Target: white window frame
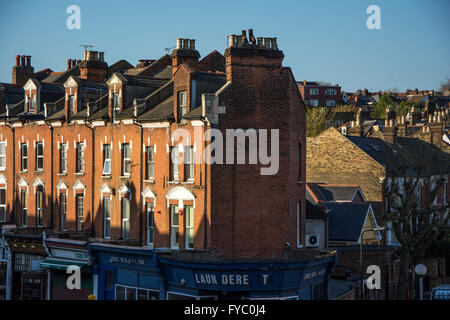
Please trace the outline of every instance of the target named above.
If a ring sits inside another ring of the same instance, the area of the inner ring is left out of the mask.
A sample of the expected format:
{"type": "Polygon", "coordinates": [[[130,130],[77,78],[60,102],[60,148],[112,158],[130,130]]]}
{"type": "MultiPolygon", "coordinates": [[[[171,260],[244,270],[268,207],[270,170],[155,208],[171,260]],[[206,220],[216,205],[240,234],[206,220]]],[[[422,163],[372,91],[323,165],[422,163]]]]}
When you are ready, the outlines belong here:
{"type": "Polygon", "coordinates": [[[28,143],[22,143],[21,146],[21,171],[27,171],[28,169],[28,143]],[[25,146],[26,154],[27,155],[24,155],[24,148],[25,146]],[[26,167],[23,165],[26,164],[26,167]]]}
{"type": "Polygon", "coordinates": [[[126,299],[127,295],[127,289],[134,289],[136,292],[135,300],[137,301],[138,294],[138,290],[148,291],[147,292],[147,300],[149,300],[149,292],[152,292],[157,293],[158,299],[159,301],[160,295],[160,294],[158,290],[144,288],[138,287],[129,286],[120,284],[116,284],[114,287],[114,299],[117,300],[117,287],[121,287],[125,289],[124,294],[125,296],[125,300],[128,300],[126,299]]]}
{"type": "Polygon", "coordinates": [[[194,210],[193,206],[186,206],[188,205],[184,206],[185,226],[185,249],[188,250],[193,250],[195,241],[194,240],[194,223],[195,225],[194,218],[194,210]],[[188,224],[188,216],[186,208],[190,208],[192,216],[192,224],[191,226],[189,222],[188,224]],[[189,247],[189,231],[192,231],[192,247],[189,247]]]}
{"type": "Polygon", "coordinates": [[[104,239],[110,239],[111,237],[111,206],[112,196],[108,197],[106,197],[102,198],[103,212],[104,220],[103,231],[103,235],[104,239]],[[106,215],[106,207],[105,202],[106,200],[109,201],[109,216],[106,215]],[[109,221],[109,228],[108,232],[109,236],[106,236],[106,222],[109,221]]]}
{"type": "Polygon", "coordinates": [[[317,99],[310,99],[309,101],[309,105],[313,107],[317,107],[319,104],[319,100],[317,99]],[[314,104],[313,102],[314,100],[314,104]]]}
{"type": "Polygon", "coordinates": [[[179,156],[179,149],[177,146],[173,146],[169,148],[170,152],[169,156],[170,164],[170,177],[170,181],[179,181],[179,165],[180,161],[179,156]],[[174,153],[177,160],[178,161],[173,161],[172,156],[174,153]]]}
{"type": "Polygon", "coordinates": [[[28,113],[34,113],[35,107],[35,101],[34,97],[29,96],[31,97],[28,98],[28,113]]]}
{"type": "Polygon", "coordinates": [[[176,205],[170,205],[170,245],[171,249],[179,250],[179,219],[178,206],[176,205]],[[175,244],[175,235],[174,230],[175,228],[178,232],[178,244],[175,244]],[[178,215],[178,223],[176,226],[174,223],[174,216],[175,214],[178,215]]]}
{"type": "Polygon", "coordinates": [[[178,94],[178,118],[180,121],[185,114],[186,114],[187,110],[187,92],[185,91],[179,91],[178,94]]]}
{"type": "Polygon", "coordinates": [[[113,114],[113,118],[114,120],[116,116],[120,111],[120,97],[119,93],[113,93],[112,96],[112,106],[113,114]]]}
{"type": "Polygon", "coordinates": [[[44,166],[44,144],[41,140],[40,142],[37,142],[36,145],[35,149],[36,151],[36,170],[38,171],[43,170],[44,166]],[[39,167],[39,162],[40,158],[42,161],[42,167],[39,167]],[[39,146],[43,147],[42,148],[42,152],[40,155],[39,150],[39,146]]]}
{"type": "Polygon", "coordinates": [[[131,144],[127,143],[123,143],[125,144],[122,144],[122,175],[125,176],[130,176],[131,174],[131,144]],[[129,153],[128,157],[125,157],[125,149],[127,145],[129,149],[129,153]],[[125,171],[127,170],[127,163],[129,166],[129,171],[125,171]]]}
{"type": "Polygon", "coordinates": [[[195,171],[194,154],[194,150],[193,146],[185,146],[184,149],[184,175],[185,181],[193,181],[195,176],[195,171]]]}
{"type": "MultiPolygon", "coordinates": [[[[6,205],[6,186],[2,186],[1,188],[0,186],[0,193],[2,189],[3,191],[4,189],[4,199],[5,203],[1,203],[0,201],[0,210],[3,209],[4,211],[4,215],[3,219],[0,215],[0,222],[6,222],[7,218],[6,205]]],[[[0,198],[1,200],[1,196],[0,198]]]]}
{"type": "Polygon", "coordinates": [[[2,171],[6,170],[6,141],[0,141],[0,170],[2,171]],[[5,164],[3,165],[2,166],[2,161],[5,164]],[[2,149],[3,147],[3,151],[2,153],[2,149]]]}
{"type": "Polygon", "coordinates": [[[154,156],[155,152],[154,151],[154,147],[150,146],[147,146],[146,148],[145,157],[146,173],[146,178],[147,180],[154,179],[154,156]]]}
{"type": "Polygon", "coordinates": [[[60,144],[60,173],[66,173],[67,171],[67,151],[68,149],[67,144],[60,144]]]}
{"type": "Polygon", "coordinates": [[[75,198],[76,224],[76,229],[77,231],[81,231],[83,230],[84,216],[84,194],[80,194],[82,193],[78,194],[75,194],[75,198]],[[81,199],[82,208],[81,213],[82,213],[80,216],[80,204],[79,199],[81,199]]]}
{"type": "Polygon", "coordinates": [[[319,89],[317,88],[310,88],[309,91],[309,95],[319,95],[319,89]]]}
{"type": "Polygon", "coordinates": [[[326,100],[326,106],[329,107],[335,107],[336,105],[336,104],[335,100],[326,100]]]}
{"type": "Polygon", "coordinates": [[[39,185],[36,189],[35,193],[36,195],[36,225],[39,227],[43,226],[44,212],[44,206],[45,198],[44,187],[41,185],[39,185]],[[38,206],[39,202],[39,200],[38,193],[42,193],[42,202],[40,207],[38,206]],[[42,213],[42,217],[40,217],[41,215],[41,211],[42,213]]]}
{"type": "Polygon", "coordinates": [[[60,207],[60,211],[61,227],[61,231],[66,231],[67,229],[67,193],[60,193],[59,195],[60,207]],[[62,199],[64,196],[64,206],[62,199]]]}
{"type": "Polygon", "coordinates": [[[103,169],[102,174],[105,175],[110,175],[111,173],[111,145],[109,144],[104,144],[103,147],[103,156],[104,160],[103,165],[103,169]],[[106,170],[106,169],[109,164],[109,170],[106,170]],[[109,150],[109,155],[107,154],[107,150],[109,150]]]}
{"type": "Polygon", "coordinates": [[[122,226],[122,238],[125,239],[130,239],[131,227],[131,222],[130,218],[131,214],[131,200],[127,197],[122,197],[120,200],[121,204],[121,208],[122,226]],[[125,199],[128,204],[129,208],[128,209],[128,217],[125,217],[124,212],[124,203],[125,199]],[[126,237],[125,230],[125,224],[128,223],[128,234],[126,237]]]}
{"type": "Polygon", "coordinates": [[[22,227],[27,227],[28,213],[27,205],[28,195],[28,191],[26,190],[20,190],[20,194],[21,208],[22,206],[21,213],[21,217],[22,227]],[[22,194],[24,194],[24,197],[25,199],[22,198],[22,194]],[[26,201],[23,201],[24,200],[26,201]]]}
{"type": "Polygon", "coordinates": [[[326,88],[325,95],[331,95],[329,96],[333,95],[336,95],[337,93],[336,89],[332,88],[328,88],[327,90],[326,88]]]}
{"type": "Polygon", "coordinates": [[[154,236],[155,232],[154,213],[154,203],[150,202],[146,202],[146,206],[147,226],[147,245],[150,247],[154,247],[154,236]],[[150,231],[152,235],[150,238],[150,231]],[[151,214],[151,218],[150,220],[150,216],[151,214]]]}
{"type": "Polygon", "coordinates": [[[85,146],[84,142],[79,142],[77,143],[76,144],[76,173],[84,173],[85,171],[85,146]]]}
{"type": "Polygon", "coordinates": [[[69,116],[72,116],[73,115],[75,110],[74,111],[75,107],[75,97],[74,95],[70,95],[69,97],[68,95],[68,108],[69,116]]]}

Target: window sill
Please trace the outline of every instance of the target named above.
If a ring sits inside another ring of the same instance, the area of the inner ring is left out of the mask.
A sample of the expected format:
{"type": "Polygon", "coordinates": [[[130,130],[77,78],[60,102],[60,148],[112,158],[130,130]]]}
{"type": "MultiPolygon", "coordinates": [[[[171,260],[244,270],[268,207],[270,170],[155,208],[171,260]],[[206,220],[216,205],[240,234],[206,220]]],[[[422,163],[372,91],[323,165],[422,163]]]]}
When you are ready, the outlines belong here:
{"type": "Polygon", "coordinates": [[[111,179],[111,175],[102,175],[101,178],[104,179],[111,179]]]}
{"type": "Polygon", "coordinates": [[[171,184],[178,184],[181,182],[177,181],[169,181],[166,183],[171,184]]]}
{"type": "Polygon", "coordinates": [[[131,175],[123,175],[118,178],[122,179],[127,179],[131,178],[131,175]]]}
{"type": "Polygon", "coordinates": [[[80,176],[85,175],[85,172],[78,172],[73,174],[76,176],[80,176]]]}
{"type": "Polygon", "coordinates": [[[43,173],[43,169],[41,170],[35,170],[35,173],[43,173]]]}
{"type": "Polygon", "coordinates": [[[151,184],[155,183],[155,180],[154,179],[150,179],[142,181],[145,183],[153,183],[151,184]]]}
{"type": "Polygon", "coordinates": [[[67,172],[61,172],[63,173],[58,173],[57,176],[67,176],[67,172]]]}
{"type": "Polygon", "coordinates": [[[195,184],[195,181],[193,180],[190,180],[182,182],[182,184],[195,184]]]}
{"type": "Polygon", "coordinates": [[[303,181],[299,181],[296,183],[300,184],[303,184],[303,181]]]}
{"type": "Polygon", "coordinates": [[[29,171],[27,170],[23,170],[19,171],[19,173],[26,173],[29,171]]]}
{"type": "Polygon", "coordinates": [[[6,171],[6,168],[0,168],[0,171],[6,171]]]}

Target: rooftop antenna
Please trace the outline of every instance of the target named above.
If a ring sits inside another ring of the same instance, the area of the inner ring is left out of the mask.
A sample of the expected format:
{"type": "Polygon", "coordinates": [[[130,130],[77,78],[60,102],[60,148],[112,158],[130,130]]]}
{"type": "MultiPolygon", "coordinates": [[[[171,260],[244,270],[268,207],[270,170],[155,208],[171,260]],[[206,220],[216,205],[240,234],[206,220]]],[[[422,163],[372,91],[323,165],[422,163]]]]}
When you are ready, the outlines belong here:
{"type": "Polygon", "coordinates": [[[84,53],[89,49],[87,48],[91,48],[95,46],[94,45],[88,44],[82,44],[78,46],[83,47],[84,47],[84,53]]]}
{"type": "Polygon", "coordinates": [[[167,48],[165,48],[166,55],[167,54],[168,54],[171,49],[175,48],[175,46],[167,48]]]}

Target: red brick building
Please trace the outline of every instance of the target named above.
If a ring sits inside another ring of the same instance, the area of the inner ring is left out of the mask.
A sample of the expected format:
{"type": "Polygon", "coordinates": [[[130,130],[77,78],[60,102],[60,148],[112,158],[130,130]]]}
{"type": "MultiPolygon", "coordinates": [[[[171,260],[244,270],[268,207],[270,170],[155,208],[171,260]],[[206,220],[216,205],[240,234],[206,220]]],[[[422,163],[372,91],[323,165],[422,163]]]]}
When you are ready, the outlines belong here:
{"type": "MultiPolygon", "coordinates": [[[[51,73],[44,80],[30,79],[25,85],[25,100],[11,108],[16,116],[6,118],[0,127],[0,136],[10,140],[6,154],[15,154],[14,166],[6,165],[4,181],[11,182],[6,201],[12,213],[7,221],[21,227],[38,227],[37,233],[45,230],[48,236],[73,239],[82,238],[101,245],[122,245],[170,251],[175,257],[179,252],[193,257],[198,252],[207,253],[207,260],[234,261],[299,260],[312,261],[313,250],[303,250],[305,231],[305,107],[291,70],[282,65],[284,55],[277,45],[276,38],[255,38],[231,35],[224,56],[214,51],[201,60],[193,39],[177,39],[177,46],[170,56],[166,55],[156,60],[142,60],[135,68],[122,60],[108,68],[102,52],[87,51],[82,62],[69,65],[65,73],[51,73]],[[223,150],[215,149],[213,153],[204,152],[210,141],[217,142],[223,138],[223,150]],[[251,149],[257,145],[258,151],[254,159],[251,149]],[[27,224],[21,216],[26,208],[27,224]],[[28,166],[25,170],[22,165],[27,158],[28,166]]],[[[335,256],[325,253],[328,262],[315,281],[324,282],[335,256]]],[[[107,280],[100,266],[97,280],[102,284],[107,280]]],[[[309,287],[305,287],[302,295],[310,297],[309,287]]],[[[107,289],[100,297],[108,299],[107,289]]]]}
{"type": "Polygon", "coordinates": [[[334,107],[341,104],[341,87],[338,85],[332,85],[328,83],[308,81],[305,80],[301,82],[298,82],[298,88],[304,101],[306,105],[313,107],[334,107]]]}

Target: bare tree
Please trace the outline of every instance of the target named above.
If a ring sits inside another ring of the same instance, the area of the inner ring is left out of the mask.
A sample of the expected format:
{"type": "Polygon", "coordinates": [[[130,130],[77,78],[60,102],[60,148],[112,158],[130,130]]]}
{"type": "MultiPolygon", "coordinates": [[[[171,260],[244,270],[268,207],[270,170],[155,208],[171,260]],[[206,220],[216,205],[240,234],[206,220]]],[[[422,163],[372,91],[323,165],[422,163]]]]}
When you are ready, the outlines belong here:
{"type": "Polygon", "coordinates": [[[440,90],[441,92],[445,92],[446,90],[450,90],[450,78],[448,78],[448,79],[442,82],[441,81],[440,90]]]}
{"type": "Polygon", "coordinates": [[[400,252],[400,261],[399,280],[395,294],[396,299],[404,299],[406,287],[409,279],[409,271],[415,265],[421,262],[426,251],[429,247],[433,246],[446,236],[448,232],[449,220],[448,207],[449,209],[449,201],[445,204],[438,204],[436,200],[438,195],[439,189],[444,183],[444,178],[437,178],[431,181],[429,178],[409,177],[402,178],[392,176],[386,180],[383,193],[385,201],[385,220],[391,223],[395,236],[401,245],[400,252]],[[431,187],[422,189],[423,184],[427,184],[431,187]],[[426,199],[422,207],[422,197],[426,199]]]}

